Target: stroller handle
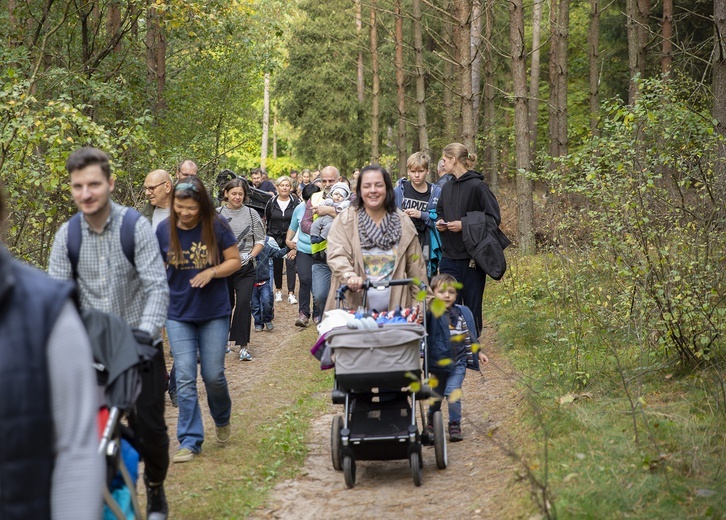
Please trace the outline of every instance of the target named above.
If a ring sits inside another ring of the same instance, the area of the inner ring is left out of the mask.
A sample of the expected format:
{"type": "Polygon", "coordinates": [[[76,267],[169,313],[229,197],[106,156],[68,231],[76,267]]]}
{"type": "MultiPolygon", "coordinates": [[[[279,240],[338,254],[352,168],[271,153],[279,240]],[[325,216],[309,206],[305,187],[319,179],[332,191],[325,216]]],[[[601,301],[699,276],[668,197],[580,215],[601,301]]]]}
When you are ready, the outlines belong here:
{"type": "MultiPolygon", "coordinates": [[[[393,286],[402,286],[415,284],[416,280],[417,279],[409,278],[390,280],[372,281],[367,278],[362,285],[362,289],[367,290],[371,288],[385,288],[393,286]]],[[[348,284],[342,284],[336,292],[336,301],[341,302],[345,300],[345,294],[349,289],[348,284]]],[[[419,280],[418,283],[418,287],[423,290],[426,288],[426,284],[419,280]]]]}

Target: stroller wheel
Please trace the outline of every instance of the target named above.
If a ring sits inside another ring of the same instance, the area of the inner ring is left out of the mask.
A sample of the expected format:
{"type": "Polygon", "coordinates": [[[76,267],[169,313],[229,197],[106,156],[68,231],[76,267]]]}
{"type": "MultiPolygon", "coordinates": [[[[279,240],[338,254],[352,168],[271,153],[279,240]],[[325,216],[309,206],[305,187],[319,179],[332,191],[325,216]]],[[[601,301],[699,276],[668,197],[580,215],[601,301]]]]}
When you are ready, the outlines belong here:
{"type": "Polygon", "coordinates": [[[343,470],[346,486],[349,488],[353,488],[355,484],[356,468],[354,459],[351,456],[347,455],[343,459],[343,470]]]}
{"type": "Polygon", "coordinates": [[[434,441],[435,454],[437,467],[439,469],[446,469],[448,462],[447,449],[445,433],[442,413],[439,411],[434,414],[433,419],[434,441]]]}
{"type": "Polygon", "coordinates": [[[337,471],[341,471],[343,468],[342,460],[341,441],[342,418],[339,414],[333,417],[331,428],[331,455],[333,468],[337,471]]]}
{"type": "Polygon", "coordinates": [[[409,456],[410,464],[414,483],[417,487],[422,485],[422,463],[420,453],[416,451],[412,451],[409,456]]]}

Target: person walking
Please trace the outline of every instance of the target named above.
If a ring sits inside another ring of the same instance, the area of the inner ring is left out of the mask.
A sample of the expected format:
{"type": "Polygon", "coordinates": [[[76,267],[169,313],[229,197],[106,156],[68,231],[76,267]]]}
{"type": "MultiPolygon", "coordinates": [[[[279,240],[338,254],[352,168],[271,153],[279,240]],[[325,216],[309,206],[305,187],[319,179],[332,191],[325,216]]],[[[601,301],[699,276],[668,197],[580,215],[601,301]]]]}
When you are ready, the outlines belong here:
{"type": "Polygon", "coordinates": [[[167,277],[171,298],[166,326],[174,359],[179,411],[177,426],[177,438],[181,446],[173,458],[174,463],[188,462],[201,452],[204,439],[204,430],[197,390],[197,366],[199,365],[207,396],[210,412],[215,424],[216,442],[226,443],[230,436],[231,400],[224,371],[226,343],[231,309],[225,278],[239,270],[241,264],[235,236],[227,223],[217,215],[203,183],[194,175],[175,185],[172,197],[172,214],[157,227],[156,235],[161,253],[167,267],[167,277]]]}
{"type": "Polygon", "coordinates": [[[442,153],[443,171],[454,175],[453,179],[443,184],[436,210],[437,216],[436,228],[440,233],[442,244],[442,258],[438,269],[441,274],[450,274],[463,286],[457,297],[457,303],[462,304],[469,308],[473,315],[477,330],[482,331],[482,299],[485,286],[486,274],[470,255],[464,243],[462,220],[470,212],[482,212],[495,221],[498,227],[501,220],[499,206],[496,198],[485,182],[482,174],[471,169],[476,162],[476,155],[470,153],[462,143],[451,143],[444,148],[442,153]]]}
{"type": "MultiPolygon", "coordinates": [[[[267,234],[274,239],[280,249],[285,248],[287,232],[291,222],[293,213],[300,201],[292,192],[292,180],[285,175],[277,179],[277,185],[278,194],[267,203],[265,210],[265,217],[267,228],[267,234]]],[[[296,271],[295,260],[284,258],[288,294],[287,300],[290,305],[299,303],[295,295],[296,271]]],[[[283,268],[283,257],[272,258],[275,289],[275,302],[282,302],[283,268]]]]}
{"type": "Polygon", "coordinates": [[[62,280],[75,280],[81,309],[93,309],[118,315],[133,328],[145,332],[153,339],[157,352],[148,371],[142,372],[142,388],[134,409],[129,418],[144,466],[144,478],[147,494],[147,516],[156,520],[165,519],[168,514],[168,505],[163,485],[166,477],[169,463],[169,440],[164,416],[166,368],[162,349],[161,332],[166,317],[169,300],[169,289],[158,245],[148,221],[142,218],[137,219],[134,226],[134,263],[127,260],[121,240],[122,221],[129,208],[114,203],[111,199],[115,184],[111,173],[109,156],[97,148],[83,147],[71,153],[66,162],[73,199],[81,214],[80,223],[82,241],[75,273],[69,256],[68,244],[69,222],[64,223],[56,234],[50,256],[48,271],[51,277],[62,280]]]}
{"type": "MultiPolygon", "coordinates": [[[[0,413],[0,424],[11,425],[12,435],[4,436],[0,451],[0,519],[52,518],[58,520],[94,520],[100,517],[105,466],[103,457],[98,453],[97,414],[99,405],[90,342],[72,299],[73,284],[51,279],[47,274],[14,259],[0,241],[0,374],[0,394],[4,398],[0,413]]],[[[0,192],[0,224],[4,221],[5,211],[4,198],[0,192]]]]}
{"type": "Polygon", "coordinates": [[[308,326],[311,315],[312,269],[313,264],[311,242],[311,237],[300,228],[301,221],[305,213],[310,208],[308,204],[312,195],[320,191],[319,187],[310,182],[303,191],[303,203],[298,205],[294,210],[286,238],[286,245],[290,249],[288,256],[295,260],[299,283],[299,292],[298,297],[299,315],[295,322],[295,326],[304,328],[308,326]]]}
{"type": "Polygon", "coordinates": [[[249,188],[247,182],[242,179],[235,179],[226,183],[223,189],[224,199],[227,204],[217,209],[219,214],[229,225],[237,240],[241,263],[241,268],[228,278],[229,294],[229,299],[234,309],[229,330],[229,347],[239,346],[239,355],[241,361],[252,361],[252,356],[248,349],[251,333],[251,307],[252,295],[255,279],[256,258],[264,247],[265,237],[264,225],[258,213],[245,204],[249,197],[249,188]]]}
{"type": "Polygon", "coordinates": [[[161,221],[169,217],[171,209],[171,192],[173,187],[173,183],[171,177],[167,171],[162,169],[157,169],[149,173],[146,177],[144,183],[145,194],[148,200],[141,213],[151,222],[153,231],[155,231],[161,221]]]}

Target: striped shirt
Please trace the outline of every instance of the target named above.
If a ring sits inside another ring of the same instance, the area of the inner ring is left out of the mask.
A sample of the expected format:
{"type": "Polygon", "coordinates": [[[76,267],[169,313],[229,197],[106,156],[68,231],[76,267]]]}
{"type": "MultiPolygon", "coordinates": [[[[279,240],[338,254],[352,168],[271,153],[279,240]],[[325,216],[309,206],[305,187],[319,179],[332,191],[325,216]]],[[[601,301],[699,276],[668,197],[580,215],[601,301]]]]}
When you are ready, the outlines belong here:
{"type": "Polygon", "coordinates": [[[258,213],[254,210],[247,206],[243,205],[240,209],[235,210],[225,206],[220,208],[219,213],[224,220],[228,222],[237,240],[240,253],[243,258],[251,253],[254,245],[259,243],[264,244],[266,236],[265,227],[258,213]]]}
{"type": "MultiPolygon", "coordinates": [[[[90,228],[85,218],[81,218],[82,243],[79,255],[77,286],[80,298],[81,308],[88,308],[116,314],[124,319],[131,327],[146,331],[154,338],[159,338],[166,319],[169,300],[169,292],[164,264],[161,258],[158,242],[151,229],[151,224],[145,219],[138,219],[135,228],[135,267],[128,261],[122,250],[120,234],[122,219],[128,208],[112,202],[110,215],[102,231],[98,234],[90,228]]],[[[73,276],[67,248],[68,226],[66,221],[57,232],[51,252],[48,271],[53,278],[72,281],[73,276]]]]}

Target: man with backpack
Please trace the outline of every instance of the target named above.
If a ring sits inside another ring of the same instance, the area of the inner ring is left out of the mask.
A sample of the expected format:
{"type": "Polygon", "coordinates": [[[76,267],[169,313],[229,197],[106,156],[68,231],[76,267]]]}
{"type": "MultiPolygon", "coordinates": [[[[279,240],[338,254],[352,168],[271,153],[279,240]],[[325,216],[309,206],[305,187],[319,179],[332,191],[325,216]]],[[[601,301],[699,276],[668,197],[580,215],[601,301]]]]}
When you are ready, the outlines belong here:
{"type": "Polygon", "coordinates": [[[169,439],[164,418],[164,393],[166,372],[161,341],[161,330],[165,323],[169,298],[169,290],[158,244],[149,222],[136,211],[112,202],[110,198],[114,185],[107,154],[95,148],[86,147],[75,151],[67,158],[66,169],[70,176],[71,192],[79,213],[58,230],[52,248],[48,271],[54,279],[75,280],[81,307],[116,314],[125,320],[130,327],[149,334],[157,351],[149,370],[142,373],[142,389],[129,420],[145,466],[145,480],[147,495],[147,517],[152,520],[167,519],[168,507],[163,486],[169,463],[169,439]]]}

